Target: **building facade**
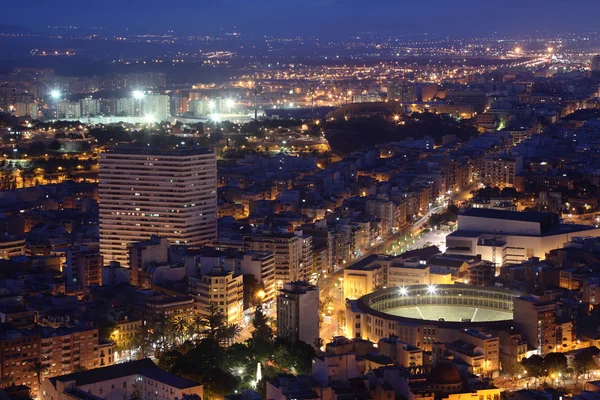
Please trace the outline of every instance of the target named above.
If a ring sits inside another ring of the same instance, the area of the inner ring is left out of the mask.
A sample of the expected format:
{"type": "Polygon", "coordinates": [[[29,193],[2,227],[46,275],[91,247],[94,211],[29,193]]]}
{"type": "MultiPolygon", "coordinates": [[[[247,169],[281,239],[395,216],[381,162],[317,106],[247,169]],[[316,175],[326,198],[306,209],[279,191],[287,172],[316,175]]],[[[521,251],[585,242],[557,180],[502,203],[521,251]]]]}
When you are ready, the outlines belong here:
{"type": "Polygon", "coordinates": [[[125,148],[116,147],[101,154],[99,171],[100,225],[100,249],[106,261],[118,261],[124,266],[128,266],[127,245],[133,242],[146,240],[153,234],[165,237],[173,244],[185,244],[192,247],[201,245],[217,237],[216,156],[213,150],[198,148],[163,149],[125,148]]]}
{"type": "Polygon", "coordinates": [[[293,282],[291,283],[286,283],[277,298],[277,336],[287,338],[292,341],[302,341],[312,345],[319,336],[319,289],[304,282],[293,282]]]}

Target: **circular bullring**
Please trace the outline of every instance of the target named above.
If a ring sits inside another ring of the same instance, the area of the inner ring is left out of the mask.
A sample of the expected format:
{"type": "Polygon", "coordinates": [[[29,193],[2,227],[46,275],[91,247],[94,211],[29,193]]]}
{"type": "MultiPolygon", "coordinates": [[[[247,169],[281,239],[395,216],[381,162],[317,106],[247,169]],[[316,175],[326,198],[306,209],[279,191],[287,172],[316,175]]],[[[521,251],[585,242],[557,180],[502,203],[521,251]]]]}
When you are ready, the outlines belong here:
{"type": "Polygon", "coordinates": [[[363,313],[395,321],[420,324],[426,321],[429,325],[433,325],[444,328],[472,326],[487,327],[496,327],[500,324],[513,322],[513,298],[522,295],[518,292],[492,287],[480,287],[461,284],[454,285],[416,285],[403,288],[394,287],[379,290],[364,296],[357,300],[357,305],[363,313]]]}

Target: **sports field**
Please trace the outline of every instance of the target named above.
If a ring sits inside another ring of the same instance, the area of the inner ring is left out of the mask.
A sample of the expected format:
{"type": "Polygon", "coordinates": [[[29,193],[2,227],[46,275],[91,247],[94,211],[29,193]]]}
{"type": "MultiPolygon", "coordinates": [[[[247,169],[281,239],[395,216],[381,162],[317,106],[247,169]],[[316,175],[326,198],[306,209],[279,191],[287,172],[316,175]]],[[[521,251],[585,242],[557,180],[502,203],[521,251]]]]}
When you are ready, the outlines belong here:
{"type": "Polygon", "coordinates": [[[402,307],[384,310],[387,314],[416,319],[438,321],[442,318],[448,322],[459,322],[467,320],[474,322],[499,321],[512,319],[513,315],[512,311],[503,311],[487,308],[482,308],[458,306],[436,305],[422,305],[416,306],[402,307]]]}

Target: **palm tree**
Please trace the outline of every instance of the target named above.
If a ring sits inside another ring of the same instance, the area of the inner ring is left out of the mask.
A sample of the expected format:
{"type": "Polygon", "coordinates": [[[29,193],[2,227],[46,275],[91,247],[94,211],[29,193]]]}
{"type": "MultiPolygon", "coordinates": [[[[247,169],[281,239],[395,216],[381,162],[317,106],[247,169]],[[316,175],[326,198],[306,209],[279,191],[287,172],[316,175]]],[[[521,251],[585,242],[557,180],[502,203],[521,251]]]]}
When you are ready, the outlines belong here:
{"type": "Polygon", "coordinates": [[[226,345],[230,345],[233,341],[241,332],[241,328],[236,324],[230,324],[232,325],[227,325],[223,326],[220,330],[219,338],[222,343],[226,345]]]}
{"type": "Polygon", "coordinates": [[[203,316],[197,313],[194,313],[190,320],[190,324],[189,328],[192,333],[192,335],[194,335],[198,337],[202,334],[204,328],[205,322],[205,320],[203,316]]]}
{"type": "Polygon", "coordinates": [[[38,382],[38,388],[40,384],[41,386],[41,378],[42,374],[46,372],[48,370],[48,366],[44,365],[41,361],[35,361],[31,363],[30,364],[28,370],[30,372],[32,372],[36,374],[38,382]]]}
{"type": "Polygon", "coordinates": [[[15,380],[12,376],[8,375],[4,375],[0,380],[0,387],[2,388],[6,388],[11,386],[15,384],[15,380]]]}
{"type": "Polygon", "coordinates": [[[189,323],[187,317],[183,315],[175,316],[172,321],[174,333],[176,337],[178,337],[180,344],[184,342],[186,333],[188,330],[189,323]]]}

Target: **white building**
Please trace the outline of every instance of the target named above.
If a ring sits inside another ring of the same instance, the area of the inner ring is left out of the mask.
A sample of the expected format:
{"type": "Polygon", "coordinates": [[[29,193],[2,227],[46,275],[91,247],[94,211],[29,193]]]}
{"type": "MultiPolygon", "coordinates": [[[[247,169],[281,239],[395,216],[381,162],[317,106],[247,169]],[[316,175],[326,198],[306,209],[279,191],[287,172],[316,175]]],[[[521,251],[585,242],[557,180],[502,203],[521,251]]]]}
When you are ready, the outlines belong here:
{"type": "Polygon", "coordinates": [[[451,254],[473,256],[480,255],[483,260],[493,262],[496,266],[519,263],[525,261],[531,257],[545,258],[546,253],[554,249],[561,248],[574,236],[600,236],[600,229],[585,225],[561,224],[557,214],[536,212],[522,212],[472,208],[458,216],[458,230],[452,233],[446,237],[447,254],[451,254]]]}
{"type": "Polygon", "coordinates": [[[277,336],[287,338],[292,341],[302,341],[308,344],[312,345],[319,336],[319,289],[305,282],[294,282],[290,283],[286,283],[277,298],[277,336]]]}
{"type": "Polygon", "coordinates": [[[95,399],[120,400],[132,398],[162,400],[181,400],[194,395],[202,397],[204,389],[202,385],[182,377],[163,371],[149,359],[143,359],[96,369],[50,378],[42,382],[40,399],[49,400],[95,399]]]}
{"type": "Polygon", "coordinates": [[[20,117],[29,116],[35,119],[38,117],[39,111],[39,107],[37,103],[33,103],[29,102],[25,103],[17,102],[19,103],[15,103],[15,109],[14,113],[16,117],[20,117]]]}
{"type": "Polygon", "coordinates": [[[135,100],[129,96],[124,98],[119,98],[115,100],[115,107],[114,114],[121,116],[131,116],[135,115],[135,104],[134,106],[135,100]]]}
{"type": "Polygon", "coordinates": [[[79,102],[61,101],[58,104],[58,118],[81,118],[81,107],[79,102]]]}
{"type": "Polygon", "coordinates": [[[81,116],[96,116],[100,115],[100,103],[98,99],[88,98],[83,98],[79,102],[81,109],[81,116]]]}
{"type": "Polygon", "coordinates": [[[109,149],[100,155],[99,180],[100,248],[105,260],[118,261],[124,266],[128,266],[127,245],[132,242],[147,240],[153,234],[167,238],[171,244],[186,244],[193,247],[201,245],[217,237],[217,173],[215,152],[210,149],[193,147],[189,148],[163,149],[121,146],[109,149]]]}
{"type": "Polygon", "coordinates": [[[167,95],[152,94],[144,96],[143,101],[143,115],[149,118],[152,118],[153,121],[166,121],[170,115],[170,109],[169,98],[167,95]]]}

